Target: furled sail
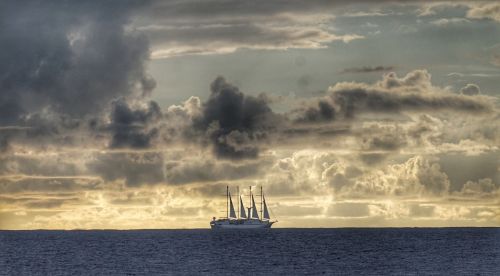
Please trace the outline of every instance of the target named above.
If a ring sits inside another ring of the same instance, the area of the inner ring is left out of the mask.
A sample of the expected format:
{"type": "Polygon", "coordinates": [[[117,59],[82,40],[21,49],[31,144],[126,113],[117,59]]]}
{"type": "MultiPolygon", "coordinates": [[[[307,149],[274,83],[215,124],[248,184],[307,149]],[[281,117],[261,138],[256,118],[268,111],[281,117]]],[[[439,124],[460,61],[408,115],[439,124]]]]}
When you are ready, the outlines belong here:
{"type": "Polygon", "coordinates": [[[252,212],[251,217],[254,218],[259,219],[259,218],[256,206],[253,195],[253,193],[251,197],[252,201],[252,212]]]}
{"type": "Polygon", "coordinates": [[[232,218],[237,218],[235,210],[233,204],[230,192],[229,194],[229,198],[230,206],[229,217],[232,218]]]}
{"type": "Polygon", "coordinates": [[[243,202],[240,195],[240,217],[243,218],[247,218],[244,205],[243,206],[243,202]]]}
{"type": "Polygon", "coordinates": [[[266,202],[264,196],[263,198],[263,219],[270,219],[270,218],[266,202]]]}

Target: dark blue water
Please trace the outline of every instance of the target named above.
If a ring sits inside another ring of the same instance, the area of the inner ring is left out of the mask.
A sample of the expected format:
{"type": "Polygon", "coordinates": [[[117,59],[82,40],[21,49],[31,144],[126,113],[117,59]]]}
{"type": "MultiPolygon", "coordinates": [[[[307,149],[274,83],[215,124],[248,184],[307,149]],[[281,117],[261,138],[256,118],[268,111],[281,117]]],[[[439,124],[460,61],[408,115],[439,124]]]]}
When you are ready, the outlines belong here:
{"type": "Polygon", "coordinates": [[[275,229],[254,231],[167,230],[115,231],[0,231],[0,274],[11,275],[138,275],[166,274],[181,275],[217,274],[248,275],[291,274],[383,275],[394,274],[416,275],[429,274],[462,275],[500,275],[500,228],[461,228],[407,229],[275,229]]]}

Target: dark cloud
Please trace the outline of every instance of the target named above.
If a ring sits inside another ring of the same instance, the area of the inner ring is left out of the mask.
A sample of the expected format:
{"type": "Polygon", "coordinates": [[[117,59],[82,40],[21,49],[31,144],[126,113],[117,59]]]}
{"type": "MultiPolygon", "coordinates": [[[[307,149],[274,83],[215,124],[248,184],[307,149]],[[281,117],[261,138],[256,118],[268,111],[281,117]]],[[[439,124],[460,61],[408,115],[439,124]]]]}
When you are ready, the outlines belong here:
{"type": "Polygon", "coordinates": [[[225,161],[221,162],[212,160],[206,160],[202,161],[198,160],[191,160],[187,160],[166,162],[166,179],[169,184],[184,184],[200,182],[210,182],[243,179],[255,176],[262,171],[263,167],[271,164],[265,161],[253,161],[239,164],[235,164],[225,161]]]}
{"type": "Polygon", "coordinates": [[[316,105],[311,106],[298,109],[293,112],[299,115],[295,120],[296,122],[303,123],[322,122],[326,122],[331,121],[335,119],[335,109],[333,105],[329,101],[325,100],[319,100],[316,105]]]}
{"type": "Polygon", "coordinates": [[[233,159],[256,158],[258,154],[258,147],[253,144],[266,138],[266,132],[276,128],[279,116],[275,114],[267,104],[265,97],[256,97],[245,95],[236,87],[229,83],[222,77],[219,77],[211,83],[211,94],[209,98],[203,105],[203,111],[201,116],[194,118],[194,127],[206,133],[209,137],[212,143],[214,149],[214,153],[219,157],[233,159]]]}
{"type": "Polygon", "coordinates": [[[112,103],[111,122],[108,127],[112,134],[112,139],[109,146],[112,148],[148,148],[151,144],[151,139],[158,135],[158,129],[154,127],[149,127],[149,124],[159,120],[162,115],[160,107],[156,102],[152,101],[149,102],[147,107],[140,108],[133,110],[125,100],[118,100],[112,103]]]}
{"type": "Polygon", "coordinates": [[[347,68],[341,71],[341,73],[366,73],[379,72],[395,70],[393,69],[396,67],[392,66],[364,66],[362,67],[357,67],[347,68]]]}
{"type": "Polygon", "coordinates": [[[93,160],[86,163],[86,166],[90,172],[99,176],[106,181],[125,180],[125,183],[129,186],[139,186],[145,184],[155,184],[163,182],[165,180],[164,169],[164,160],[162,154],[152,152],[140,153],[117,153],[98,154],[93,160]]]}
{"type": "Polygon", "coordinates": [[[1,134],[0,137],[0,152],[2,152],[6,151],[8,147],[8,143],[9,137],[7,135],[1,134]]]}
{"type": "Polygon", "coordinates": [[[122,96],[141,95],[151,90],[154,86],[154,82],[144,71],[144,61],[148,59],[149,47],[146,37],[131,29],[126,28],[131,12],[142,5],[141,1],[53,1],[49,2],[34,0],[30,1],[2,1],[0,9],[0,39],[2,46],[0,53],[0,125],[21,124],[28,115],[49,109],[53,112],[79,118],[100,112],[115,98],[122,96]]]}
{"type": "Polygon", "coordinates": [[[9,142],[13,137],[17,137],[21,134],[25,133],[27,129],[24,127],[19,127],[13,126],[15,127],[9,126],[3,126],[5,127],[0,127],[0,153],[6,152],[8,150],[9,146],[9,142]]]}
{"type": "MultiPolygon", "coordinates": [[[[394,73],[385,74],[381,81],[371,85],[353,82],[341,82],[329,88],[328,96],[303,103],[301,107],[294,110],[290,115],[298,122],[327,122],[335,119],[352,118],[359,113],[373,112],[384,113],[397,113],[405,111],[427,111],[444,110],[463,111],[475,114],[489,111],[493,108],[490,102],[485,98],[473,98],[442,91],[431,85],[431,75],[425,70],[415,70],[400,78],[394,73]]],[[[470,92],[476,87],[468,87],[468,91],[470,92]]]]}
{"type": "Polygon", "coordinates": [[[86,131],[83,127],[82,120],[70,117],[66,115],[50,112],[43,112],[41,113],[30,114],[19,122],[20,125],[8,126],[0,126],[0,141],[3,141],[0,153],[4,153],[9,149],[11,144],[26,145],[42,148],[52,145],[65,146],[74,146],[77,141],[85,141],[89,144],[86,131]]]}
{"type": "Polygon", "coordinates": [[[330,89],[330,103],[333,107],[338,106],[337,111],[345,118],[353,118],[357,113],[370,112],[380,112],[395,113],[403,111],[425,111],[448,110],[464,112],[468,112],[472,114],[487,112],[493,108],[486,98],[472,98],[440,91],[435,91],[430,82],[430,75],[425,71],[417,70],[410,73],[403,78],[398,78],[393,74],[389,74],[384,76],[383,80],[374,85],[368,85],[361,83],[338,83],[330,89]]]}

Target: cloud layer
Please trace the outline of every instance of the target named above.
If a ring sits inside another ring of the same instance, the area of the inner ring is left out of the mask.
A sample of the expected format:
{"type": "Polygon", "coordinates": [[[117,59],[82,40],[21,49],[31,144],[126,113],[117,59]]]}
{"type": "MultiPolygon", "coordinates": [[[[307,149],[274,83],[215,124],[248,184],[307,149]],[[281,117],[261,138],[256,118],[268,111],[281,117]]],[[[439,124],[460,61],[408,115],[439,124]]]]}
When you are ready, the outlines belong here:
{"type": "Polygon", "coordinates": [[[130,12],[138,6],[130,1],[122,5],[117,9],[112,3],[90,2],[83,4],[66,5],[58,2],[43,4],[38,1],[26,1],[21,4],[8,1],[3,3],[1,8],[3,28],[0,32],[0,39],[5,42],[2,48],[1,88],[0,105],[2,124],[15,124],[30,115],[47,109],[69,115],[78,117],[98,112],[117,96],[123,96],[150,91],[154,87],[144,70],[144,63],[149,54],[148,41],[142,34],[125,29],[130,12]]]}
{"type": "Polygon", "coordinates": [[[0,39],[2,43],[0,75],[0,228],[157,228],[179,226],[182,218],[182,227],[207,227],[207,222],[225,203],[221,196],[226,185],[242,187],[241,194],[248,194],[247,186],[263,185],[282,226],[403,226],[498,226],[500,222],[500,123],[499,99],[484,79],[494,80],[496,42],[480,47],[451,43],[472,25],[490,32],[497,20],[495,3],[383,3],[336,1],[259,1],[258,5],[240,1],[111,1],[7,2],[0,3],[0,39]],[[207,88],[175,91],[184,101],[168,105],[162,96],[177,87],[163,79],[187,78],[191,82],[200,81],[207,88]],[[435,41],[438,36],[452,58],[460,57],[456,64],[446,64],[439,51],[427,48],[426,39],[435,41]],[[414,51],[419,54],[420,49],[430,56],[420,62],[407,62],[414,51]],[[147,70],[150,61],[159,71],[158,88],[147,70]],[[236,52],[208,58],[197,56],[236,52]],[[163,70],[165,64],[174,65],[174,71],[163,70]],[[402,38],[394,46],[391,34],[402,38]],[[417,15],[414,8],[426,6],[417,15]],[[301,94],[295,91],[298,78],[301,94]],[[254,57],[270,60],[252,62],[254,57]],[[149,61],[150,57],[170,59],[149,61]],[[487,73],[475,74],[477,67],[487,73]],[[267,87],[268,82],[282,85],[267,87]]]}
{"type": "Polygon", "coordinates": [[[237,3],[230,1],[209,1],[201,3],[194,1],[189,1],[178,3],[155,1],[152,8],[139,15],[136,20],[139,29],[145,32],[154,44],[152,58],[166,58],[187,55],[199,55],[229,53],[234,52],[239,49],[291,49],[295,48],[308,49],[325,48],[327,44],[336,41],[342,41],[346,43],[356,39],[362,39],[363,36],[356,34],[336,34],[327,26],[333,19],[332,13],[323,11],[324,7],[329,9],[343,3],[324,1],[309,1],[305,3],[294,1],[285,3],[281,1],[259,1],[258,5],[253,4],[237,3]]]}

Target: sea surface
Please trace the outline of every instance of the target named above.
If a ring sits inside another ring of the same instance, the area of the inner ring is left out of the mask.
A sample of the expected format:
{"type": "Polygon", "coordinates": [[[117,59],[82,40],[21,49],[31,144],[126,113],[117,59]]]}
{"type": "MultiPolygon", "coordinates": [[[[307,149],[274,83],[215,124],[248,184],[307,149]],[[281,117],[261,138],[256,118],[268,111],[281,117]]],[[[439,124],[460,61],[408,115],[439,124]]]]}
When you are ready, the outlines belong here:
{"type": "Polygon", "coordinates": [[[384,228],[356,229],[343,228],[339,229],[280,229],[254,230],[170,230],[94,231],[0,231],[0,275],[7,275],[293,275],[500,275],[500,228],[384,228]]]}

